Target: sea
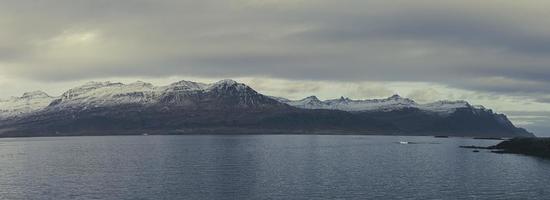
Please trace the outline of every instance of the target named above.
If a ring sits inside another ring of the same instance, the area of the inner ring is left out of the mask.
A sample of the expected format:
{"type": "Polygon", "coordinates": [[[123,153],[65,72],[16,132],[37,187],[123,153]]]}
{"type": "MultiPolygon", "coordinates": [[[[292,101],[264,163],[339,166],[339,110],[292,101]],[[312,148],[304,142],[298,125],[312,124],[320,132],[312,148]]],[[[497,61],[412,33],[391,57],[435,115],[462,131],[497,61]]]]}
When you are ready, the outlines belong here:
{"type": "Polygon", "coordinates": [[[497,144],[499,140],[478,140],[467,138],[447,138],[392,136],[332,135],[203,135],[157,136],[144,136],[43,137],[31,138],[0,138],[0,199],[150,199],[188,199],[192,200],[211,199],[414,199],[550,199],[550,160],[530,156],[511,154],[499,154],[484,150],[478,152],[458,147],[465,145],[487,146],[497,144]]]}

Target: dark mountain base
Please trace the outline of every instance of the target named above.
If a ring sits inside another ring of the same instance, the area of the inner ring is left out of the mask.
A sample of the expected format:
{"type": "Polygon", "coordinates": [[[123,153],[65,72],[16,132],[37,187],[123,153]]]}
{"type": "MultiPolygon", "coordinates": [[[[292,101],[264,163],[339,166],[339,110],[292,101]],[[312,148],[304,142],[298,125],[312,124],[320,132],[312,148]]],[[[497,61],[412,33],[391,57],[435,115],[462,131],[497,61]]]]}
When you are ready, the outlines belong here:
{"type": "Polygon", "coordinates": [[[368,113],[364,112],[356,113],[332,110],[307,110],[286,107],[282,108],[228,109],[189,109],[185,107],[144,107],[137,105],[128,105],[116,107],[80,110],[49,111],[36,114],[32,116],[12,120],[0,125],[0,137],[49,136],[108,135],[175,134],[322,134],[355,135],[394,135],[427,136],[439,135],[465,137],[526,137],[533,136],[520,129],[502,126],[489,117],[471,116],[466,117],[471,121],[457,120],[456,116],[443,117],[427,114],[414,109],[380,113],[368,113]],[[470,125],[483,122],[484,126],[470,125]]]}

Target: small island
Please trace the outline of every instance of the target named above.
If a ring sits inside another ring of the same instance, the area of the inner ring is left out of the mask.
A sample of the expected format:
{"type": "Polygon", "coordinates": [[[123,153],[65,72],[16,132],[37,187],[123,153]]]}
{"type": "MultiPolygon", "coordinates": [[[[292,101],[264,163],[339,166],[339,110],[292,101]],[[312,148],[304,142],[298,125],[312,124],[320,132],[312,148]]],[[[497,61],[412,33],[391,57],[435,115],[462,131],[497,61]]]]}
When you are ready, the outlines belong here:
{"type": "Polygon", "coordinates": [[[508,153],[521,154],[535,156],[539,157],[550,158],[550,138],[515,138],[508,140],[504,141],[496,145],[487,147],[471,146],[461,146],[461,148],[482,149],[489,149],[493,151],[491,152],[498,153],[508,153]]]}

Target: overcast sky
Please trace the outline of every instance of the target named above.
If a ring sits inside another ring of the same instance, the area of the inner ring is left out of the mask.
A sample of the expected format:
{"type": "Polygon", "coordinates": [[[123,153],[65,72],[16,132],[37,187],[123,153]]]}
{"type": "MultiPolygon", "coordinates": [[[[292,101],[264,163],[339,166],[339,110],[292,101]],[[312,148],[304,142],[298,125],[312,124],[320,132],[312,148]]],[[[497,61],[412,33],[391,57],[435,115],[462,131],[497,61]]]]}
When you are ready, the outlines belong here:
{"type": "Polygon", "coordinates": [[[156,0],[0,0],[0,98],[19,96],[25,91],[43,90],[53,95],[59,95],[65,90],[91,80],[108,80],[126,82],[140,80],[163,84],[182,79],[209,82],[224,78],[232,78],[248,84],[262,93],[297,99],[314,94],[326,99],[347,96],[354,98],[376,98],[389,96],[395,93],[423,102],[445,99],[462,99],[491,108],[498,112],[507,114],[519,126],[526,127],[539,135],[550,134],[550,50],[549,1],[529,0],[467,0],[453,1],[431,0],[156,0]]]}

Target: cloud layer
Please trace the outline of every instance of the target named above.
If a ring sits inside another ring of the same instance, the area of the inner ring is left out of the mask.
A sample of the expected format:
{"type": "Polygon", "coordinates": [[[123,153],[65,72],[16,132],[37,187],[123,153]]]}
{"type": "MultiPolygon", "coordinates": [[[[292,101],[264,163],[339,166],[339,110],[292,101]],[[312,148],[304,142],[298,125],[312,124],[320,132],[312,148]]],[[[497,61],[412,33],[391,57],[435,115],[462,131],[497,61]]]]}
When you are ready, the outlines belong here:
{"type": "MultiPolygon", "coordinates": [[[[530,0],[473,1],[405,0],[388,1],[382,0],[228,0],[224,1],[158,0],[71,0],[43,1],[0,0],[0,79],[0,85],[21,85],[26,81],[57,84],[93,79],[105,79],[115,77],[138,77],[153,79],[176,76],[212,79],[230,77],[249,77],[251,81],[261,79],[288,80],[292,85],[270,85],[277,82],[250,82],[291,97],[307,94],[300,87],[312,92],[320,90],[319,82],[351,84],[350,96],[361,94],[387,94],[399,89],[378,86],[382,84],[398,82],[431,84],[439,88],[452,88],[511,99],[520,98],[550,112],[550,28],[547,24],[549,2],[530,0]]],[[[414,87],[410,94],[418,99],[432,100],[446,91],[414,87]]],[[[519,105],[505,110],[516,110],[523,107],[519,105]]],[[[471,100],[477,97],[465,96],[471,100]]]]}

